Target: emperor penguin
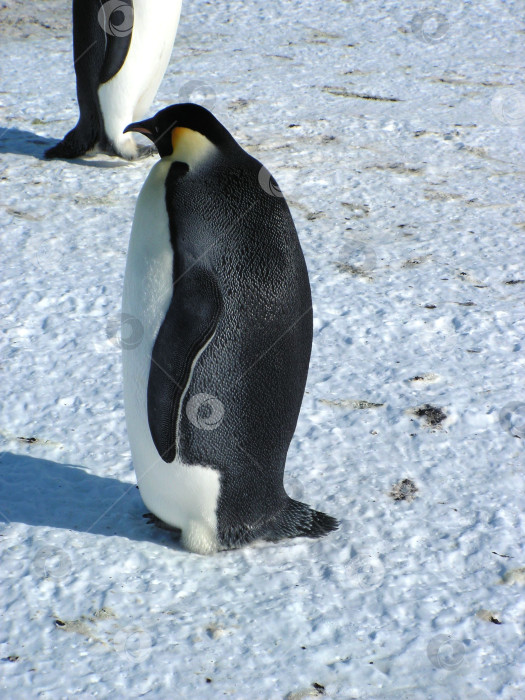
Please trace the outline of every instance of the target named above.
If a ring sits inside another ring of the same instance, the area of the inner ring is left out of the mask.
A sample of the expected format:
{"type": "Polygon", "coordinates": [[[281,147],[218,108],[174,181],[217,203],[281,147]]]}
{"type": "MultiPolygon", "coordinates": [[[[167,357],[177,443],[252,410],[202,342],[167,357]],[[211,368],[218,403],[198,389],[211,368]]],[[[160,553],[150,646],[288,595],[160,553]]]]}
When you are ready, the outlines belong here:
{"type": "Polygon", "coordinates": [[[128,159],[135,159],[140,153],[132,135],[122,133],[126,125],[144,116],[152,103],[168,64],[177,30],[182,0],[73,0],[73,39],[77,94],[80,115],[77,125],[55,146],[45,151],[46,158],[76,158],[95,148],[128,159]]]}
{"type": "Polygon", "coordinates": [[[228,131],[206,108],[194,104],[178,104],[159,111],[153,118],[126,126],[125,132],[139,132],[153,141],[161,157],[151,170],[138,196],[127,257],[122,304],[123,338],[129,335],[124,326],[133,325],[133,343],[123,343],[124,398],[127,427],[140,493],[147,508],[163,522],[182,531],[181,542],[188,550],[202,554],[240,547],[256,540],[276,541],[299,536],[317,538],[339,527],[336,519],[287,496],[283,483],[286,455],[295,430],[306,382],[312,341],[312,302],[307,268],[290,211],[276,183],[262,164],[245,152],[228,131]]]}

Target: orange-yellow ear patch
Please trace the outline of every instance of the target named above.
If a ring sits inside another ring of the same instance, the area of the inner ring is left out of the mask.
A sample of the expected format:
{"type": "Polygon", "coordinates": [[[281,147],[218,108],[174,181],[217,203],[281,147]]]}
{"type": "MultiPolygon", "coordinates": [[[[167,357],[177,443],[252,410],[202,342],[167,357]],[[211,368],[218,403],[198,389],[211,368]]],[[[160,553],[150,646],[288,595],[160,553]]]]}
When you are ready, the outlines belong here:
{"type": "Polygon", "coordinates": [[[207,158],[217,148],[205,136],[196,131],[186,127],[175,127],[171,133],[171,138],[173,150],[169,160],[174,160],[187,163],[190,168],[199,164],[207,158]]]}
{"type": "Polygon", "coordinates": [[[171,137],[173,152],[175,152],[185,138],[191,138],[191,135],[197,133],[192,130],[188,128],[184,127],[176,127],[172,130],[171,137]]]}

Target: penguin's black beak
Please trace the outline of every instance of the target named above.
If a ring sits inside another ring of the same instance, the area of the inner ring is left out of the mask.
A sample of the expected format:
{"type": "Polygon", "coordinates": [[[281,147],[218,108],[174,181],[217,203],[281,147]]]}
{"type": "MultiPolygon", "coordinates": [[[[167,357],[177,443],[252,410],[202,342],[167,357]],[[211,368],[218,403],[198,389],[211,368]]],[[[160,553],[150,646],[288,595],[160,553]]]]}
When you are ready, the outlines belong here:
{"type": "Polygon", "coordinates": [[[161,157],[168,157],[173,153],[172,136],[172,132],[177,123],[175,120],[169,120],[165,129],[166,123],[160,122],[157,116],[149,119],[129,124],[124,130],[123,134],[132,131],[140,133],[146,136],[153,142],[161,157]]]}
{"type": "Polygon", "coordinates": [[[153,125],[151,120],[144,120],[144,121],[132,123],[127,126],[122,133],[132,132],[130,131],[141,133],[148,137],[155,143],[155,134],[156,130],[153,125]]]}

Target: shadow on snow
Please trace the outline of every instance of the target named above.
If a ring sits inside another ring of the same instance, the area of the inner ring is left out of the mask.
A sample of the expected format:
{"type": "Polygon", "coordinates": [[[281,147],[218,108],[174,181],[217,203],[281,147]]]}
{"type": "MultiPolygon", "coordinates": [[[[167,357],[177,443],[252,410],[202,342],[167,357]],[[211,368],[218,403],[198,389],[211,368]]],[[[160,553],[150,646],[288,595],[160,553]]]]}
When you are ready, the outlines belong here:
{"type": "Polygon", "coordinates": [[[97,535],[118,536],[139,541],[149,541],[177,548],[176,535],[149,525],[143,515],[147,510],[134,483],[124,483],[113,478],[96,476],[80,466],[63,464],[44,459],[4,452],[0,457],[0,522],[16,522],[36,526],[65,529],[97,535]]]}
{"type": "MultiPolygon", "coordinates": [[[[59,140],[52,138],[40,136],[32,132],[23,130],[16,128],[8,128],[0,126],[0,154],[10,154],[31,156],[35,158],[50,163],[54,161],[43,158],[45,151],[59,143],[59,140]]],[[[104,154],[95,154],[94,156],[73,159],[66,161],[73,164],[91,167],[106,168],[126,167],[129,163],[118,158],[105,156],[104,154]],[[107,159],[101,160],[97,159],[97,155],[107,159]]]]}
{"type": "Polygon", "coordinates": [[[16,128],[7,128],[0,126],[0,153],[5,154],[29,155],[42,160],[44,159],[44,151],[58,143],[57,139],[39,136],[32,132],[26,131],[16,128]]]}

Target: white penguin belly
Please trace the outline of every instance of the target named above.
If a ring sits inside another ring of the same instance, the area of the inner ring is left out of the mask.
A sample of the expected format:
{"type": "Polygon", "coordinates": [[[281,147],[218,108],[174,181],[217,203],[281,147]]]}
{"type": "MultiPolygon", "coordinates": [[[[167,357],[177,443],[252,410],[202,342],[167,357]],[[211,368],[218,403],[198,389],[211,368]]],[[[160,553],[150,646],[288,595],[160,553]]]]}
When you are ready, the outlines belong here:
{"type": "Polygon", "coordinates": [[[173,252],[170,241],[169,224],[165,203],[165,191],[164,182],[171,163],[161,160],[152,169],[141,191],[137,202],[126,263],[122,311],[123,315],[122,348],[125,414],[134,467],[141,495],[147,507],[163,521],[182,530],[182,542],[189,550],[201,553],[209,553],[218,550],[216,513],[220,487],[218,471],[206,466],[183,464],[178,455],[173,462],[167,463],[160,457],[152,438],[148,420],[147,403],[147,390],[151,359],[154,343],[172,299],[173,282],[172,278],[173,252]],[[131,315],[130,326],[134,326],[133,337],[126,348],[127,326],[125,313],[131,315]]]}
{"type": "Polygon", "coordinates": [[[143,117],[151,105],[167,67],[170,57],[178,26],[182,0],[134,0],[134,25],[129,50],[123,65],[118,73],[106,83],[99,86],[98,93],[106,134],[118,152],[125,157],[131,158],[137,155],[137,147],[131,134],[123,134],[124,128],[130,123],[143,117]]]}

